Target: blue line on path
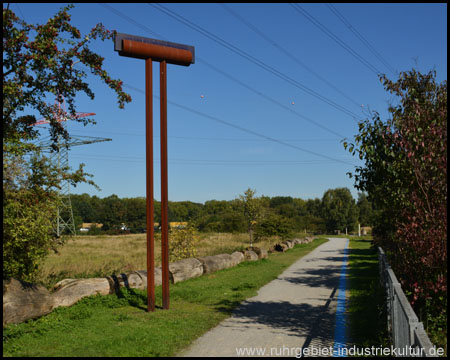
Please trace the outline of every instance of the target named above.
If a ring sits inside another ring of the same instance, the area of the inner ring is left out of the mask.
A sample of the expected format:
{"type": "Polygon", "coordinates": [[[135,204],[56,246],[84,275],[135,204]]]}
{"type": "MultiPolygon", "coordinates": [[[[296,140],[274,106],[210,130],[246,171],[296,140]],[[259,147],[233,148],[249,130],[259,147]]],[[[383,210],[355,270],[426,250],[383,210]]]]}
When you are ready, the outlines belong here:
{"type": "Polygon", "coordinates": [[[345,311],[346,305],[346,276],[348,255],[348,251],[349,239],[347,239],[346,245],[344,251],[344,256],[343,263],[341,269],[341,273],[339,281],[339,291],[337,300],[337,304],[335,326],[335,331],[333,353],[333,357],[346,357],[346,351],[342,349],[344,349],[346,345],[346,329],[347,331],[345,311]]]}

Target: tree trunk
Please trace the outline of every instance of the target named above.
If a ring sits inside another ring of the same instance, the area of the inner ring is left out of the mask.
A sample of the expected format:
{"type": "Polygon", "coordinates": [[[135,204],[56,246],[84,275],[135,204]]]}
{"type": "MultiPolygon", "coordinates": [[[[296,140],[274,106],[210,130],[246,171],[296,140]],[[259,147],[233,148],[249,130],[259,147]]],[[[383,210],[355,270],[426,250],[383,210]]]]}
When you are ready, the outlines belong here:
{"type": "Polygon", "coordinates": [[[231,256],[233,259],[233,266],[235,266],[244,261],[245,260],[244,256],[242,252],[236,251],[231,254],[231,256]]]}
{"type": "MultiPolygon", "coordinates": [[[[120,287],[147,289],[147,272],[142,270],[125,274],[115,275],[104,278],[76,279],[65,279],[57,283],[51,292],[41,285],[35,285],[13,279],[3,281],[3,326],[12,323],[18,323],[48,314],[55,308],[61,306],[71,306],[84,297],[99,294],[105,295],[120,291],[120,287]]],[[[195,258],[186,259],[169,264],[169,273],[173,283],[200,276],[204,273],[209,273],[235,266],[243,261],[256,261],[260,258],[267,258],[267,251],[252,247],[248,249],[256,250],[258,254],[251,250],[230,254],[223,254],[195,259],[195,258]]],[[[155,267],[155,286],[161,285],[161,267],[155,267]]],[[[279,245],[285,251],[287,247],[286,243],[279,245]]]]}
{"type": "Polygon", "coordinates": [[[64,279],[56,284],[53,289],[55,290],[51,295],[54,302],[52,307],[65,306],[70,306],[74,304],[84,297],[90,296],[98,294],[107,295],[113,292],[110,283],[107,278],[91,278],[87,279],[64,279]]]}
{"type": "Polygon", "coordinates": [[[197,259],[202,263],[203,267],[203,273],[209,273],[228,268],[234,266],[235,260],[231,255],[227,254],[221,254],[219,255],[202,257],[197,259]]]}
{"type": "Polygon", "coordinates": [[[203,274],[203,266],[201,262],[197,259],[193,258],[188,258],[190,259],[185,259],[169,264],[169,271],[172,276],[173,283],[175,283],[200,276],[203,274]]]}
{"type": "Polygon", "coordinates": [[[10,323],[18,323],[50,313],[54,307],[53,304],[53,299],[49,291],[44,287],[40,285],[35,285],[14,279],[7,280],[3,280],[3,326],[10,323]]]}

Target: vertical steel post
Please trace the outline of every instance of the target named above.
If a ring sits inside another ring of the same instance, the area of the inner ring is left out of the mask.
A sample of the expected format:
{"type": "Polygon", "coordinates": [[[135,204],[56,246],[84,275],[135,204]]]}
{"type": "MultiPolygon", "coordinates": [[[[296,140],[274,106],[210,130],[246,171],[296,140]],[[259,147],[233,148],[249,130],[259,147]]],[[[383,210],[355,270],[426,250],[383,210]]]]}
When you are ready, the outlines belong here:
{"type": "Polygon", "coordinates": [[[165,60],[160,62],[160,117],[161,121],[160,126],[161,162],[161,230],[162,252],[161,264],[162,266],[162,291],[163,309],[169,309],[169,265],[168,220],[168,174],[167,139],[167,64],[165,60]]]}
{"type": "Polygon", "coordinates": [[[153,118],[152,113],[153,109],[152,102],[152,61],[160,61],[160,108],[161,124],[160,128],[161,158],[161,236],[162,244],[161,248],[162,254],[161,260],[162,274],[162,291],[163,309],[169,309],[169,239],[168,234],[169,230],[168,215],[168,168],[167,145],[167,63],[177,65],[188,66],[194,63],[195,47],[122,33],[114,33],[114,50],[118,51],[119,55],[146,60],[146,78],[146,158],[147,166],[146,170],[147,182],[146,186],[147,196],[146,204],[147,208],[147,279],[148,311],[154,311],[155,307],[154,254],[154,230],[153,163],[153,118]]]}
{"type": "Polygon", "coordinates": [[[147,219],[147,294],[148,298],[147,305],[147,311],[152,313],[155,309],[155,293],[154,270],[154,200],[153,177],[153,108],[152,85],[152,58],[146,58],[145,63],[146,113],[146,197],[147,219]]]}

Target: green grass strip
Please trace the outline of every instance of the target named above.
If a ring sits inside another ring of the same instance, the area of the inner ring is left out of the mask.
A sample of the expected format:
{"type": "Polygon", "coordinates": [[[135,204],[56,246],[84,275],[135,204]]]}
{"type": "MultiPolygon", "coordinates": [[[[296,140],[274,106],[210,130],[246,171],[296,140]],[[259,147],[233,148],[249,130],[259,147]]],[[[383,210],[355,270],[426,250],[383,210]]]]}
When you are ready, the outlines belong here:
{"type": "Polygon", "coordinates": [[[351,345],[356,345],[357,348],[368,348],[373,347],[388,346],[387,331],[387,322],[384,310],[385,294],[379,283],[378,259],[377,250],[371,246],[371,236],[350,238],[349,266],[348,277],[350,296],[347,309],[349,317],[349,333],[351,345]]]}
{"type": "MultiPolygon", "coordinates": [[[[234,308],[245,299],[256,295],[259,288],[273,280],[294,262],[328,240],[324,239],[316,239],[312,243],[297,245],[285,253],[270,254],[269,258],[254,262],[244,262],[235,267],[185,281],[171,286],[170,310],[162,310],[161,303],[157,304],[157,310],[153,313],[146,313],[146,291],[131,289],[123,289],[119,295],[97,296],[85,298],[70,308],[58,308],[50,314],[39,319],[16,325],[10,325],[3,329],[3,356],[81,357],[114,356],[146,357],[151,356],[172,356],[189,345],[197,338],[229,316],[234,308]]],[[[156,288],[156,299],[161,301],[161,286],[156,288]]]]}

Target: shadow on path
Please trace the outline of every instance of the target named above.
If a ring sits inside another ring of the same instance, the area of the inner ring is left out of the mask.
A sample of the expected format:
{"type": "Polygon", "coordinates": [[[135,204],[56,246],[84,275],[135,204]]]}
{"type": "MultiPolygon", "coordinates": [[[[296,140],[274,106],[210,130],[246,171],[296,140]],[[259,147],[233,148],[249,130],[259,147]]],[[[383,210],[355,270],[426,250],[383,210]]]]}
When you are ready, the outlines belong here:
{"type": "Polygon", "coordinates": [[[280,278],[281,280],[289,282],[293,284],[302,284],[313,288],[322,287],[326,288],[333,289],[338,285],[341,268],[341,266],[329,266],[325,268],[311,268],[293,272],[293,276],[280,278]]]}
{"type": "Polygon", "coordinates": [[[333,345],[334,337],[335,313],[335,305],[337,286],[332,291],[325,305],[317,306],[313,306],[309,304],[293,304],[287,301],[275,302],[271,302],[251,301],[242,303],[233,313],[233,317],[230,322],[221,324],[222,326],[233,328],[233,331],[240,331],[244,333],[252,329],[269,327],[275,330],[275,333],[279,331],[286,336],[298,337],[300,333],[307,335],[304,345],[299,343],[298,346],[305,348],[311,346],[318,348],[323,347],[329,347],[333,345]],[[240,326],[236,326],[238,322],[240,326]]]}

